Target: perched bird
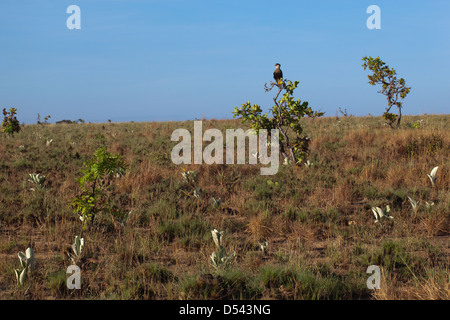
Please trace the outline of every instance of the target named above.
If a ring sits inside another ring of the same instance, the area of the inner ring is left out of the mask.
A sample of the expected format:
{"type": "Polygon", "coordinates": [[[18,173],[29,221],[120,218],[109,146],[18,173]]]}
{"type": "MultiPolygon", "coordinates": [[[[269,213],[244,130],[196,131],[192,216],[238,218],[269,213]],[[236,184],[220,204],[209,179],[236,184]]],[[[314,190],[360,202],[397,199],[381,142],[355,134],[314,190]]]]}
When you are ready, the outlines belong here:
{"type": "Polygon", "coordinates": [[[275,70],[273,74],[273,76],[275,80],[277,85],[281,88],[281,79],[283,78],[283,74],[281,69],[280,68],[281,65],[278,63],[276,63],[275,66],[275,70]]]}

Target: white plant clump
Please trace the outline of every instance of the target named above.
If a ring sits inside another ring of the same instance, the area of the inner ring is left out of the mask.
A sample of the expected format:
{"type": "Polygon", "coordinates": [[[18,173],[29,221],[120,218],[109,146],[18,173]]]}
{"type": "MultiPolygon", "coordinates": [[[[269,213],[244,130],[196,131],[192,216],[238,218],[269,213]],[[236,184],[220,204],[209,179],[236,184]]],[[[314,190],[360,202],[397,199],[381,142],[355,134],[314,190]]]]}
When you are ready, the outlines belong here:
{"type": "Polygon", "coordinates": [[[387,218],[392,220],[393,218],[393,217],[389,215],[390,211],[390,208],[388,204],[385,209],[385,210],[379,207],[372,207],[371,209],[374,214],[375,218],[375,223],[377,223],[381,222],[382,218],[387,218]]]}
{"type": "Polygon", "coordinates": [[[197,170],[193,171],[189,170],[190,171],[187,171],[183,169],[182,175],[185,181],[189,183],[191,182],[194,183],[196,181],[198,173],[197,170]]]}
{"type": "Polygon", "coordinates": [[[262,251],[264,255],[268,246],[268,241],[263,241],[265,242],[260,243],[262,242],[258,242],[259,245],[261,250],[262,250],[262,251]]]}
{"type": "Polygon", "coordinates": [[[223,246],[223,239],[224,231],[219,231],[215,229],[211,231],[214,242],[219,251],[213,252],[210,257],[210,263],[216,270],[228,268],[234,261],[236,257],[236,253],[234,250],[232,254],[228,254],[223,246]]]}
{"type": "Polygon", "coordinates": [[[193,195],[194,195],[195,198],[200,198],[202,193],[201,190],[200,186],[199,188],[198,186],[194,191],[193,195]]]}
{"type": "MultiPolygon", "coordinates": [[[[39,187],[40,188],[42,188],[43,183],[45,182],[46,177],[47,176],[36,173],[32,173],[34,174],[29,174],[30,179],[28,179],[28,181],[33,183],[39,187]]],[[[32,190],[34,191],[33,187],[32,190]]]]}
{"type": "Polygon", "coordinates": [[[433,168],[430,174],[427,174],[427,175],[429,178],[431,182],[433,187],[434,187],[435,183],[437,178],[436,175],[438,168],[437,166],[433,168]]]}
{"type": "Polygon", "coordinates": [[[22,267],[22,271],[19,270],[21,269],[15,269],[15,273],[18,285],[21,287],[25,283],[27,275],[28,272],[35,266],[34,251],[32,248],[27,248],[25,253],[21,252],[17,253],[22,267]]]}
{"type": "Polygon", "coordinates": [[[428,209],[432,209],[433,205],[434,207],[434,202],[432,201],[428,202],[425,202],[426,208],[428,209]]]}
{"type": "Polygon", "coordinates": [[[306,167],[309,167],[313,166],[313,163],[308,160],[304,163],[306,167]]]}
{"type": "Polygon", "coordinates": [[[81,239],[77,236],[75,236],[75,241],[72,245],[73,252],[74,252],[77,257],[80,257],[83,252],[84,246],[84,238],[81,238],[81,239]]]}
{"type": "Polygon", "coordinates": [[[211,231],[214,243],[215,243],[216,247],[220,249],[223,243],[223,239],[224,231],[220,231],[220,232],[216,229],[215,229],[211,231]]]}
{"type": "Polygon", "coordinates": [[[414,211],[414,214],[417,215],[417,211],[419,207],[419,202],[415,200],[408,196],[409,201],[414,211]]]}
{"type": "Polygon", "coordinates": [[[77,236],[75,236],[75,240],[73,244],[72,245],[72,249],[74,254],[73,256],[69,254],[69,256],[72,260],[73,263],[76,264],[77,260],[81,258],[84,248],[85,243],[84,238],[80,238],[77,236]]]}
{"type": "Polygon", "coordinates": [[[217,198],[217,199],[213,197],[211,199],[211,204],[215,209],[219,209],[221,206],[222,202],[221,198],[217,198]]]}

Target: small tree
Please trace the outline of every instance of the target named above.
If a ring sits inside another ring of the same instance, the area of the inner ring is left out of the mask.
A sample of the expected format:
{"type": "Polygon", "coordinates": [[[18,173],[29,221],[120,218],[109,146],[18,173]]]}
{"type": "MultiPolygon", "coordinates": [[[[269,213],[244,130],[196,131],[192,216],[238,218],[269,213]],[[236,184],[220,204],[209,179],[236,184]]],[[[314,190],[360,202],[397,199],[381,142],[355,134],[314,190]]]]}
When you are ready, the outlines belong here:
{"type": "Polygon", "coordinates": [[[10,108],[8,113],[4,107],[3,111],[4,119],[2,123],[2,131],[6,133],[10,136],[13,136],[14,133],[18,133],[21,130],[19,122],[17,119],[16,116],[17,109],[15,108],[10,108]]]}
{"type": "Polygon", "coordinates": [[[293,82],[286,80],[288,84],[283,80],[280,86],[272,82],[270,87],[265,86],[265,91],[268,92],[274,87],[279,89],[274,99],[275,106],[271,108],[272,116],[270,119],[267,113],[263,114],[260,105],[252,105],[248,102],[242,105],[241,109],[236,107],[233,113],[234,118],[241,116],[243,123],[249,123],[250,127],[258,133],[260,129],[266,129],[270,135],[271,129],[278,129],[280,133],[280,142],[279,144],[280,152],[285,159],[289,159],[294,163],[298,164],[303,161],[309,149],[309,138],[303,134],[303,129],[300,122],[301,118],[306,116],[313,117],[319,117],[323,115],[323,112],[313,111],[306,101],[303,102],[299,99],[294,101],[293,93],[300,81],[293,82]],[[285,92],[280,100],[276,101],[283,89],[285,92]]]}
{"type": "Polygon", "coordinates": [[[363,59],[364,63],[363,66],[365,71],[368,67],[374,74],[368,76],[369,84],[374,86],[378,84],[382,85],[382,90],[379,92],[385,95],[388,101],[388,105],[384,114],[383,113],[383,118],[388,121],[389,125],[393,128],[396,121],[395,127],[399,127],[402,115],[401,113],[402,103],[398,99],[404,99],[409,92],[411,88],[406,86],[404,78],[397,79],[395,70],[384,63],[380,58],[365,57],[363,59]],[[391,108],[395,105],[398,109],[398,114],[390,113],[391,108]]]}
{"type": "Polygon", "coordinates": [[[43,125],[48,124],[48,120],[52,117],[49,115],[48,114],[45,118],[44,116],[44,122],[42,122],[40,121],[41,117],[40,119],[40,115],[38,112],[37,119],[37,124],[39,125],[43,125]]]}
{"type": "Polygon", "coordinates": [[[81,191],[72,202],[72,206],[75,214],[79,216],[86,226],[88,222],[93,220],[97,213],[102,212],[108,212],[112,214],[117,214],[112,207],[108,196],[106,192],[106,189],[110,183],[111,178],[124,174],[127,165],[121,156],[107,152],[105,148],[101,148],[95,151],[95,156],[84,163],[83,175],[79,180],[81,191]]]}

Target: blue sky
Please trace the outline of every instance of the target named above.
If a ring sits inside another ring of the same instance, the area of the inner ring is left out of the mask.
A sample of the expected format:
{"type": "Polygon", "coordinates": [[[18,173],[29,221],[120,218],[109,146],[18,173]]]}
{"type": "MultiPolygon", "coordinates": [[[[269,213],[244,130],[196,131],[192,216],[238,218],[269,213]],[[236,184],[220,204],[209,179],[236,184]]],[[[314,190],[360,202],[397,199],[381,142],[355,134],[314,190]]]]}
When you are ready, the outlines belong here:
{"type": "Polygon", "coordinates": [[[259,104],[267,111],[273,104],[273,93],[264,93],[264,84],[271,81],[275,62],[281,63],[285,78],[301,81],[295,97],[309,102],[312,107],[324,111],[326,116],[334,116],[339,107],[354,115],[382,115],[386,104],[384,96],[366,82],[368,73],[361,68],[363,56],[381,57],[389,66],[393,67],[412,89],[410,94],[404,101],[404,114],[450,114],[449,76],[450,72],[450,0],[415,1],[347,0],[289,1],[137,0],[1,0],[0,5],[0,108],[16,106],[20,122],[35,123],[38,112],[43,117],[51,115],[51,122],[66,119],[75,120],[80,118],[93,122],[190,120],[203,117],[221,119],[232,118],[232,110],[246,101],[259,104]],[[373,4],[381,7],[381,30],[370,30],[366,27],[367,7],[373,4]],[[81,8],[81,30],[68,30],[66,8],[73,3],[81,8]]]}

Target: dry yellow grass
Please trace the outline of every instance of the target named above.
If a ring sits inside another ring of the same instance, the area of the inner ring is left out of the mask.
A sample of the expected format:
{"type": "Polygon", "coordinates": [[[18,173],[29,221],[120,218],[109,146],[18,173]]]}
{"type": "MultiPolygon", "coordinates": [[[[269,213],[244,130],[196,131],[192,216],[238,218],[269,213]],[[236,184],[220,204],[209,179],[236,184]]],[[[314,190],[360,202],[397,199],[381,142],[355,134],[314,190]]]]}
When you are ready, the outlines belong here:
{"type": "MultiPolygon", "coordinates": [[[[438,116],[403,117],[404,126],[396,131],[385,127],[379,118],[322,118],[303,121],[305,132],[311,136],[310,167],[281,166],[276,176],[260,176],[258,165],[173,165],[170,160],[172,130],[182,127],[192,129],[192,122],[142,123],[27,126],[13,138],[0,137],[0,290],[0,298],[11,299],[87,298],[94,299],[174,299],[183,298],[316,299],[448,299],[449,290],[450,188],[450,115],[438,116]],[[78,181],[83,164],[99,146],[106,146],[109,151],[123,155],[129,165],[128,173],[111,183],[111,201],[128,215],[124,218],[101,213],[92,226],[84,231],[79,219],[73,215],[70,203],[79,191],[78,181]],[[83,265],[83,292],[75,294],[54,286],[70,262],[66,256],[76,234],[86,239],[86,258],[83,265]],[[213,228],[225,231],[227,252],[236,251],[237,257],[231,269],[218,274],[209,264],[209,257],[215,248],[210,235],[213,228]],[[25,250],[28,245],[34,247],[39,265],[26,291],[17,287],[13,270],[18,267],[17,252],[25,250]],[[372,263],[383,267],[382,288],[374,293],[365,288],[366,269],[372,263]],[[390,206],[394,220],[375,224],[371,206],[390,206]],[[43,190],[33,192],[27,174],[36,172],[48,175],[43,190]],[[205,287],[195,282],[198,276],[213,273],[216,287],[205,287]],[[186,183],[181,176],[182,169],[199,171],[195,183],[186,183]],[[426,174],[435,166],[439,166],[437,182],[433,188],[426,174]],[[419,212],[414,216],[408,195],[420,202],[419,212]],[[211,197],[222,200],[220,208],[211,206],[211,197]],[[264,254],[257,243],[268,241],[268,246],[264,254]],[[419,129],[410,125],[419,119],[424,119],[419,129]],[[49,138],[55,139],[49,148],[44,142],[49,138]],[[202,196],[194,197],[194,191],[198,186],[202,196]],[[433,206],[427,209],[424,202],[434,202],[433,206]]],[[[238,120],[204,120],[203,129],[243,127],[238,120]]]]}

